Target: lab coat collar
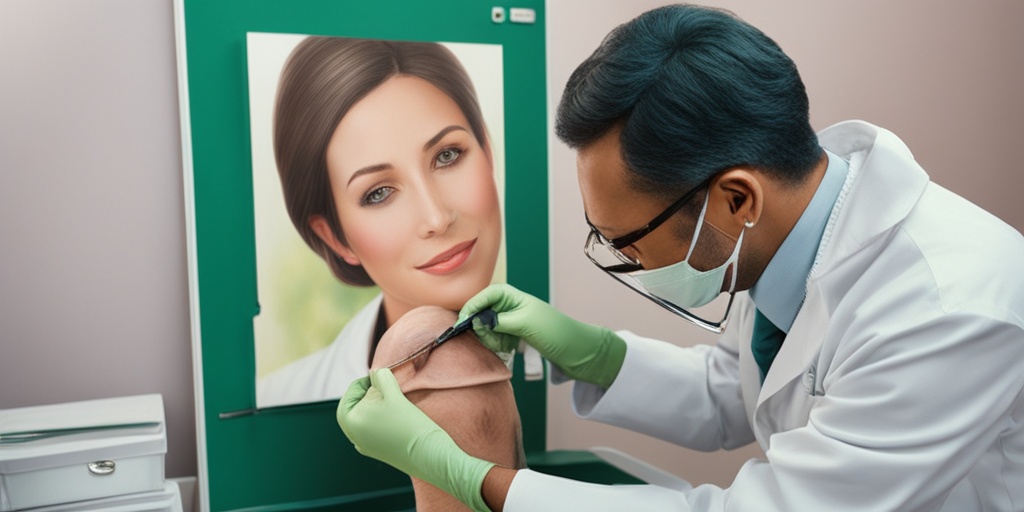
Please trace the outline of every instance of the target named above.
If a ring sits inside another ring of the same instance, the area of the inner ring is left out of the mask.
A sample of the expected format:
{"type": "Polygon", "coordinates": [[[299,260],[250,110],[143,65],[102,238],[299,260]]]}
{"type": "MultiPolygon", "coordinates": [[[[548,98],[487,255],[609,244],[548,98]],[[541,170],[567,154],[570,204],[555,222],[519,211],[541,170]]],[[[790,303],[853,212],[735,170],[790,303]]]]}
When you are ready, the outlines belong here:
{"type": "Polygon", "coordinates": [[[830,217],[811,275],[821,277],[848,257],[858,252],[878,236],[888,233],[908,216],[922,196],[929,181],[928,175],[917,163],[907,146],[892,132],[863,121],[846,121],[832,126],[819,133],[819,141],[823,147],[847,159],[851,164],[851,172],[830,217]],[[835,233],[841,233],[842,237],[831,237],[835,233]]]}
{"type": "Polygon", "coordinates": [[[906,145],[892,132],[862,121],[847,121],[834,125],[819,133],[819,141],[824,148],[850,161],[850,170],[826,226],[808,281],[807,297],[761,388],[757,403],[758,407],[796,378],[806,378],[813,359],[819,349],[832,309],[818,287],[819,281],[853,255],[869,246],[876,238],[886,235],[907,217],[920,199],[929,180],[928,175],[916,162],[906,145]]]}
{"type": "Polygon", "coordinates": [[[846,180],[849,166],[847,162],[830,151],[826,151],[828,160],[826,172],[814,195],[802,214],[774,255],[749,293],[757,308],[769,321],[784,332],[788,333],[805,298],[807,281],[816,256],[827,221],[846,180]]]}

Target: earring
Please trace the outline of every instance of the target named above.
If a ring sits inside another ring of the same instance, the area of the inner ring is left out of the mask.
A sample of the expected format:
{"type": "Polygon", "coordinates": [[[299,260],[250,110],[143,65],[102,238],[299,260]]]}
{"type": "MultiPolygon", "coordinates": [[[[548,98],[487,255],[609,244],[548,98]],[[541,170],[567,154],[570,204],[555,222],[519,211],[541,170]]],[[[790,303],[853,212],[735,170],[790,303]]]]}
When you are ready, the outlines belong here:
{"type": "Polygon", "coordinates": [[[755,224],[755,223],[749,220],[745,220],[744,226],[748,229],[753,228],[755,224]]]}

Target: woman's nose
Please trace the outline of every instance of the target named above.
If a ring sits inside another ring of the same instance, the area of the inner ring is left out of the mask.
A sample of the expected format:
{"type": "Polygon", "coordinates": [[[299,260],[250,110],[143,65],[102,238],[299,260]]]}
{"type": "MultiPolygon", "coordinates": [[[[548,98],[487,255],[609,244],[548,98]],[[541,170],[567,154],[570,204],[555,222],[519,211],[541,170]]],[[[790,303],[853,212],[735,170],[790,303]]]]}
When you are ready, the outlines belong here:
{"type": "Polygon", "coordinates": [[[421,197],[421,210],[420,237],[427,238],[444,234],[457,217],[456,211],[451,207],[443,192],[439,190],[431,183],[424,187],[421,197]]]}

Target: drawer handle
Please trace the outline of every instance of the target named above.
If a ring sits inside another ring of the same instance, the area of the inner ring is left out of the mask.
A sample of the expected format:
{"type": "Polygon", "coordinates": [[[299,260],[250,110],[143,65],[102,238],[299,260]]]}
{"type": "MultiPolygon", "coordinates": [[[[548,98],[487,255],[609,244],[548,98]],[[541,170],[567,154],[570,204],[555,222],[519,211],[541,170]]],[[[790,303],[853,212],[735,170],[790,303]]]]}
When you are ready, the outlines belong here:
{"type": "Polygon", "coordinates": [[[90,473],[102,476],[112,474],[115,470],[115,461],[105,460],[107,461],[98,461],[89,463],[88,466],[90,473]]]}

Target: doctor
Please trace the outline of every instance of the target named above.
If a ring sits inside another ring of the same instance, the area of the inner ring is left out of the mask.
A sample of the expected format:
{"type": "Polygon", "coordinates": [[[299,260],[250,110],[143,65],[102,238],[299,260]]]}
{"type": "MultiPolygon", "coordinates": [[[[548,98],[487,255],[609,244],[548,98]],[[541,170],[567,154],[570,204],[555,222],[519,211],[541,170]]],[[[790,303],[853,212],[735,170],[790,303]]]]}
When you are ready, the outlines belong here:
{"type": "Polygon", "coordinates": [[[571,320],[543,302],[507,286],[489,287],[465,304],[462,317],[489,306],[499,312],[495,330],[476,329],[489,348],[503,351],[523,339],[551,361],[553,380],[574,379],[574,410],[580,415],[701,450],[729,449],[757,441],[767,460],[748,460],[728,489],[704,485],[683,492],[652,486],[601,486],[497,466],[468,456],[402,396],[392,375],[384,370],[355,382],[338,406],[339,424],[360,451],[447,490],[475,510],[700,511],[1022,511],[1024,501],[1024,238],[1011,227],[933,182],[894,133],[859,120],[841,123],[816,135],[809,126],[807,96],[794,64],[769,37],[726,12],[690,6],[670,6],[653,10],[616,29],[570,78],[557,112],[558,137],[578,151],[578,178],[590,230],[585,255],[614,278],[699,326],[723,333],[717,345],[685,348],[571,320]],[[724,292],[731,295],[725,318],[706,318],[692,311],[724,292]]]}

